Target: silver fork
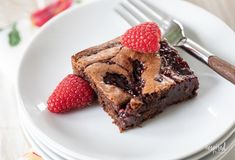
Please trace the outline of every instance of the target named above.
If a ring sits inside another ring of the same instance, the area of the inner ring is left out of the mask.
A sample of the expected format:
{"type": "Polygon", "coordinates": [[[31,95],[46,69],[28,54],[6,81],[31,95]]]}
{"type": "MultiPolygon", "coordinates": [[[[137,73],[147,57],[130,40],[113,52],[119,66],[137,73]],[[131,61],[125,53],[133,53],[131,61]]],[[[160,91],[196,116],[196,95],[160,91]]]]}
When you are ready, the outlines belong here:
{"type": "Polygon", "coordinates": [[[132,26],[134,26],[147,21],[153,21],[159,24],[162,32],[162,36],[167,39],[170,44],[175,47],[181,49],[185,51],[202,62],[207,65],[220,75],[228,80],[234,84],[235,84],[235,66],[218,57],[214,55],[198,44],[192,40],[187,37],[184,32],[184,28],[180,22],[170,17],[165,13],[158,8],[153,7],[150,3],[142,0],[127,0],[121,2],[114,10],[125,20],[132,26]]]}

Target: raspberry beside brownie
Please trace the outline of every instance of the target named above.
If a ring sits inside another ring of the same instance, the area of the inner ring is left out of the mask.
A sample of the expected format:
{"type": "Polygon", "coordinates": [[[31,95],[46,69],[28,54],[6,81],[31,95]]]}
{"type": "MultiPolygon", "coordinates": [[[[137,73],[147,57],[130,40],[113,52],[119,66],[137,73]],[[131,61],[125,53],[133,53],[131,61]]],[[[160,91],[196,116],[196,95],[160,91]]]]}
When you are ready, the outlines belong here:
{"type": "Polygon", "coordinates": [[[160,47],[159,54],[142,54],[132,50],[124,46],[120,43],[120,38],[117,38],[101,45],[99,45],[82,51],[72,56],[72,64],[74,73],[89,81],[92,87],[98,95],[99,102],[101,103],[103,108],[112,118],[121,131],[140,125],[144,121],[160,113],[168,106],[191,98],[197,95],[196,92],[199,86],[198,79],[190,69],[187,63],[181,58],[176,50],[169,46],[166,40],[162,40],[160,43],[160,47]]]}

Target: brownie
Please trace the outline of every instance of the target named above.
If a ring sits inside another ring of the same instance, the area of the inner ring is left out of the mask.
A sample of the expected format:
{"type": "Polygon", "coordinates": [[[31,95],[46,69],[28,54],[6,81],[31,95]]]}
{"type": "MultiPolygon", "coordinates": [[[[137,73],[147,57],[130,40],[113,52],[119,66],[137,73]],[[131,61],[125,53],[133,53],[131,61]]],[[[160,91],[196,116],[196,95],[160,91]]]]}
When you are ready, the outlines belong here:
{"type": "Polygon", "coordinates": [[[160,113],[168,106],[191,98],[197,95],[197,90],[199,86],[198,78],[197,78],[192,70],[190,70],[189,66],[180,56],[177,51],[168,44],[166,40],[162,40],[160,43],[161,46],[159,52],[155,54],[149,54],[139,53],[121,45],[119,37],[115,39],[100,45],[86,49],[72,56],[72,65],[74,73],[89,81],[92,87],[97,94],[99,102],[101,103],[103,108],[112,118],[114,123],[119,127],[120,131],[124,131],[128,129],[136,126],[160,113]]]}

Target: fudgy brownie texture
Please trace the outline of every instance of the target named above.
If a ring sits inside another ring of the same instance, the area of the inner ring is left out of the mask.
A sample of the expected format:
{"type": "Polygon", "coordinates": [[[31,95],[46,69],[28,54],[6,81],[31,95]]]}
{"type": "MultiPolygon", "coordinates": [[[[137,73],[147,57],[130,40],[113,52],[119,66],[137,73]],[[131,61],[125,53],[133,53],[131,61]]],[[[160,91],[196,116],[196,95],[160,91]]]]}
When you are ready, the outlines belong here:
{"type": "Polygon", "coordinates": [[[144,121],[160,113],[168,106],[191,98],[197,95],[196,92],[199,86],[198,79],[190,69],[187,63],[181,58],[176,50],[169,46],[166,40],[160,41],[161,47],[159,52],[155,54],[145,54],[136,52],[121,45],[119,37],[115,39],[105,43],[82,51],[72,56],[72,64],[74,73],[89,81],[92,87],[97,94],[99,102],[101,103],[103,108],[112,118],[121,131],[140,125],[144,121]]]}

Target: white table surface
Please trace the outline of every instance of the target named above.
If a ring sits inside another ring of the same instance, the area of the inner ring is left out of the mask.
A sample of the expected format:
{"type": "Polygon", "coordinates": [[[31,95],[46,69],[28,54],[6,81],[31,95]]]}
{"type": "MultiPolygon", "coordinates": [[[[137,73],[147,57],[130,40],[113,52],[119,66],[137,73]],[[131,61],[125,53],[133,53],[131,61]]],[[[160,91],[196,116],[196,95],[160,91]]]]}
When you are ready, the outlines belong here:
{"type": "MultiPolygon", "coordinates": [[[[6,76],[5,71],[0,69],[0,160],[14,160],[18,158],[28,151],[31,147],[25,138],[20,128],[19,119],[15,103],[14,91],[11,84],[10,85],[9,80],[6,76]]],[[[0,28],[16,20],[21,19],[25,17],[37,7],[35,0],[0,0],[0,28]]],[[[226,23],[235,31],[235,0],[187,0],[202,7],[214,14],[220,18],[226,23]]],[[[223,159],[224,160],[231,160],[235,159],[235,148],[223,159]]],[[[7,44],[1,44],[0,42],[0,47],[7,44]]]]}

